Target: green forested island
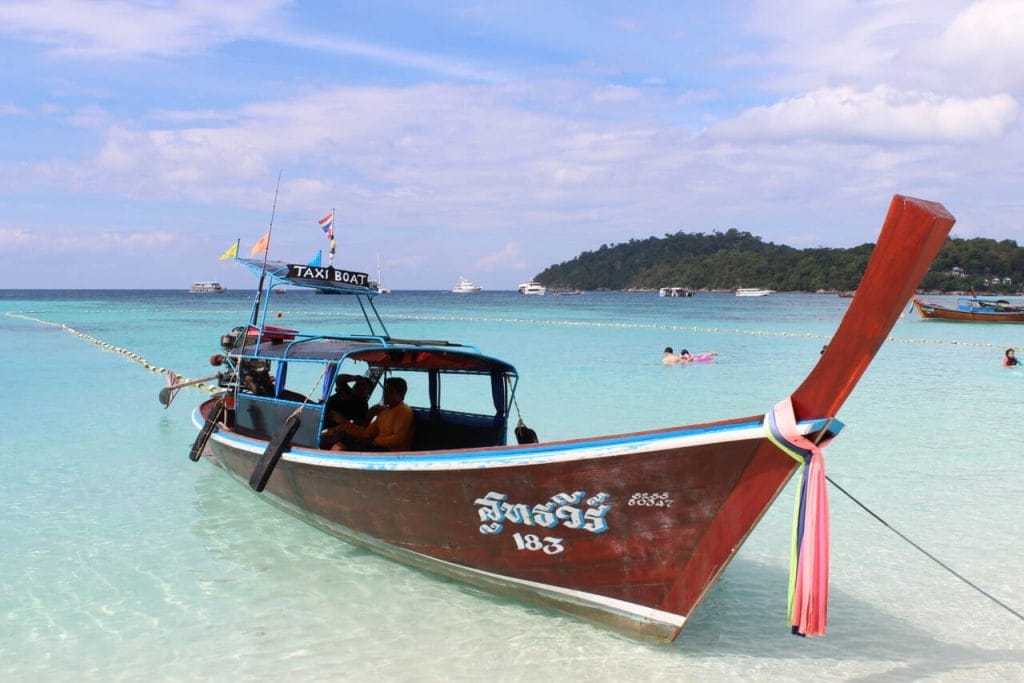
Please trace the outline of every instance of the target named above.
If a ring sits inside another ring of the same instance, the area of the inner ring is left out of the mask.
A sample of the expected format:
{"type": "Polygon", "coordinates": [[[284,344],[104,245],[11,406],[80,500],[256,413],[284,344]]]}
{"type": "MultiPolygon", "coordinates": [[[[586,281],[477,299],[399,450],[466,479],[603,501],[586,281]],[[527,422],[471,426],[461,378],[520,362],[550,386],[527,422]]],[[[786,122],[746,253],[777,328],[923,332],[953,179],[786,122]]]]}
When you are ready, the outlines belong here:
{"type": "MultiPolygon", "coordinates": [[[[685,287],[696,290],[727,290],[742,287],[762,287],[780,291],[848,291],[856,288],[875,245],[867,243],[851,248],[815,248],[799,249],[767,242],[747,232],[732,229],[710,234],[680,232],[613,245],[603,245],[595,251],[586,251],[571,260],[546,268],[535,279],[552,289],[608,290],[655,289],[662,287],[685,287]]],[[[1024,250],[1012,240],[948,238],[921,285],[923,290],[944,292],[976,290],[980,293],[1015,294],[1024,291],[1024,250]]]]}

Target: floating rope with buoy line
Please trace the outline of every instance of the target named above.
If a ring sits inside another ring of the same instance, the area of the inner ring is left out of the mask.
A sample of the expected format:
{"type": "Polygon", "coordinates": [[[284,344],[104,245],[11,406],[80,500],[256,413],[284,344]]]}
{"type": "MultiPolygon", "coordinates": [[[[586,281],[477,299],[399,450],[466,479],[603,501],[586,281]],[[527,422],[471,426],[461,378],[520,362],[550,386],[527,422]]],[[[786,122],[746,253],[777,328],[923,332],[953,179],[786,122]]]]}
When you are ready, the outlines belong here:
{"type": "MultiPolygon", "coordinates": [[[[395,319],[408,320],[553,325],[572,327],[663,330],[671,332],[687,332],[699,334],[722,334],[827,340],[832,338],[831,334],[807,332],[797,332],[675,325],[652,323],[607,322],[494,317],[396,315],[395,319]]],[[[132,352],[108,344],[61,323],[51,322],[8,311],[7,316],[20,318],[59,328],[92,342],[106,349],[121,353],[145,366],[152,371],[167,374],[169,370],[154,366],[132,352]]],[[[891,336],[886,338],[886,342],[902,344],[933,344],[985,349],[1002,349],[1007,346],[1024,346],[1024,343],[1014,344],[969,341],[953,339],[937,339],[897,337],[891,336]]],[[[215,393],[217,388],[198,384],[198,388],[215,393]]],[[[180,376],[181,381],[189,381],[180,376]]]]}
{"type": "Polygon", "coordinates": [[[38,318],[12,312],[6,312],[7,317],[18,318],[57,328],[91,343],[104,350],[117,353],[155,373],[164,375],[172,381],[161,390],[160,399],[162,404],[167,407],[173,399],[175,393],[178,389],[189,386],[214,394],[222,390],[217,386],[204,383],[216,379],[218,375],[211,376],[192,380],[178,375],[171,370],[156,365],[139,355],[125,348],[116,346],[75,329],[66,324],[43,320],[38,318]]]}
{"type": "MultiPolygon", "coordinates": [[[[662,330],[672,332],[688,332],[700,334],[721,334],[830,340],[833,335],[829,334],[809,332],[793,332],[774,330],[753,330],[737,328],[706,327],[653,323],[641,323],[515,318],[460,316],[426,316],[393,314],[391,318],[398,320],[450,322],[475,322],[542,325],[591,328],[662,330]]],[[[1012,344],[943,339],[912,338],[891,336],[886,338],[886,342],[905,344],[932,344],[991,349],[1001,349],[1012,344]]]]}

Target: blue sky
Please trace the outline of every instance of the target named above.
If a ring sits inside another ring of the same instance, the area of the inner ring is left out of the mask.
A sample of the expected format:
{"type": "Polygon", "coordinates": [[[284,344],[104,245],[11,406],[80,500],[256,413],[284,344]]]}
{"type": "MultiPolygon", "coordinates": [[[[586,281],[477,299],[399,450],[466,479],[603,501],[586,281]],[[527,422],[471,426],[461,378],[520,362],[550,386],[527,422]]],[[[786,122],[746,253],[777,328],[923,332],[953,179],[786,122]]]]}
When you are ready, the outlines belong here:
{"type": "Polygon", "coordinates": [[[792,247],[850,246],[874,240],[892,194],[902,193],[942,202],[958,219],[955,236],[1024,239],[1022,96],[1024,92],[1024,3],[1019,0],[696,2],[357,2],[154,0],[0,0],[0,288],[185,288],[194,280],[218,280],[230,287],[253,286],[245,268],[216,258],[239,237],[245,254],[269,225],[277,178],[281,175],[270,257],[303,263],[327,244],[315,221],[335,207],[339,266],[375,272],[379,253],[387,286],[400,289],[445,289],[463,275],[488,289],[505,289],[583,251],[652,235],[737,228],[792,247]]]}

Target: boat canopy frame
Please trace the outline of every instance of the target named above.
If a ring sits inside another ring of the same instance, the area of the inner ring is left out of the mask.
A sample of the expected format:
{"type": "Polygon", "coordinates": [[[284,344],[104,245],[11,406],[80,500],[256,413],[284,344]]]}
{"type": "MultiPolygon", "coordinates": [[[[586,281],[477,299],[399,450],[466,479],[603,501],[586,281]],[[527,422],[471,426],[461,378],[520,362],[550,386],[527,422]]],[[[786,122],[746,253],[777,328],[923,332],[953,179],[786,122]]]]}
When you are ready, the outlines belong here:
{"type": "Polygon", "coordinates": [[[275,361],[279,364],[275,374],[276,396],[268,399],[294,402],[294,396],[284,396],[288,364],[294,362],[327,365],[323,378],[323,393],[326,398],[344,361],[364,362],[382,373],[400,372],[419,372],[428,374],[430,407],[432,411],[440,410],[440,376],[444,374],[462,374],[489,376],[495,417],[507,420],[513,406],[519,377],[516,368],[503,360],[482,354],[478,347],[442,340],[392,338],[373,302],[379,292],[371,286],[368,274],[332,268],[239,258],[238,261],[260,276],[261,286],[253,305],[249,326],[236,328],[222,339],[228,362],[237,373],[245,373],[245,363],[275,361]],[[312,335],[266,324],[270,295],[278,284],[353,296],[359,303],[369,334],[312,335]],[[270,276],[270,285],[262,287],[264,276],[270,276]]]}

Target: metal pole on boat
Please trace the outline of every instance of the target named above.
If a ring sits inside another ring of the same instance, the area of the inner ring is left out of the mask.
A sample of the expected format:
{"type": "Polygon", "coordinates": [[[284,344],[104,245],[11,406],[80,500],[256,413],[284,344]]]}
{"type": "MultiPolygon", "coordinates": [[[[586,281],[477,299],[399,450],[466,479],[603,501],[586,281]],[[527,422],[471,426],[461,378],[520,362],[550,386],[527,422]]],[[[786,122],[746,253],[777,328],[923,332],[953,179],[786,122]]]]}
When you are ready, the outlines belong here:
{"type": "Polygon", "coordinates": [[[266,267],[272,235],[272,231],[276,209],[276,203],[278,196],[282,172],[279,171],[272,208],[272,212],[267,236],[268,236],[266,248],[264,252],[264,256],[258,288],[256,301],[253,310],[251,325],[257,325],[260,305],[260,300],[263,294],[266,271],[266,267]]]}
{"type": "Polygon", "coordinates": [[[336,250],[336,243],[334,225],[336,218],[336,209],[332,206],[331,219],[332,227],[328,236],[329,242],[329,267],[333,267],[333,263],[336,250]]]}

